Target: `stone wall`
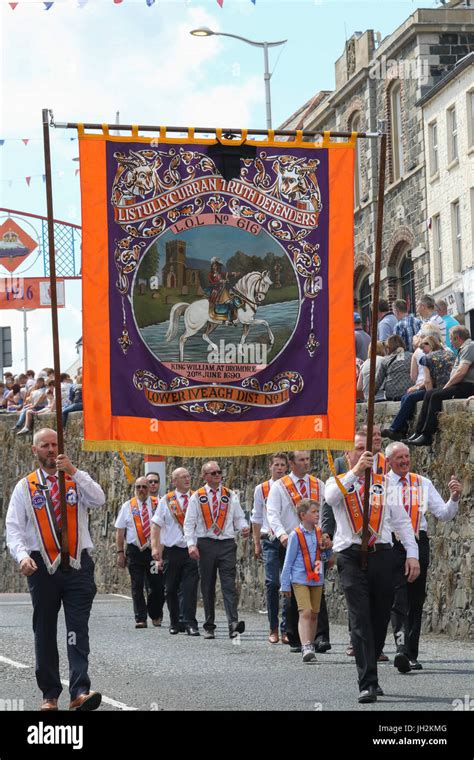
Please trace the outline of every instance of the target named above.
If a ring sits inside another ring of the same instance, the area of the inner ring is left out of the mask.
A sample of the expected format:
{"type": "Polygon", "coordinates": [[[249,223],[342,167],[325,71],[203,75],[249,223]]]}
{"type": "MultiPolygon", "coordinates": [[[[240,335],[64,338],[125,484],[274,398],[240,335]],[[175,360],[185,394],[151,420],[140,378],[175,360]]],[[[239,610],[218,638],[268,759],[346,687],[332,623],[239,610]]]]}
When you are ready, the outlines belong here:
{"type": "MultiPolygon", "coordinates": [[[[473,586],[471,560],[473,532],[472,509],[474,500],[472,487],[474,472],[474,402],[454,401],[446,403],[446,412],[441,417],[440,432],[432,449],[416,449],[413,454],[413,469],[430,477],[445,499],[448,495],[447,483],[453,471],[463,482],[463,495],[458,514],[453,521],[444,524],[428,515],[431,544],[431,563],[423,623],[424,630],[447,634],[454,638],[467,639],[473,636],[471,605],[473,586]]],[[[122,462],[116,454],[82,452],[80,448],[82,436],[82,414],[70,414],[66,436],[66,451],[77,466],[86,470],[101,483],[107,497],[107,508],[91,512],[90,528],[95,547],[96,579],[99,592],[129,594],[129,578],[127,571],[120,571],[116,565],[114,520],[120,506],[130,495],[131,490],[124,473],[122,462]]],[[[0,504],[0,531],[3,536],[6,509],[13,486],[33,465],[29,438],[17,438],[11,430],[13,420],[2,418],[0,422],[1,460],[0,466],[3,500],[0,504]]],[[[227,485],[239,491],[243,508],[247,512],[251,511],[254,486],[267,477],[267,457],[259,457],[221,459],[227,485]]],[[[263,566],[254,559],[252,541],[240,541],[238,551],[238,581],[241,608],[255,610],[264,603],[263,566]]],[[[0,591],[26,591],[27,587],[4,545],[0,557],[0,591]]],[[[334,569],[327,574],[326,591],[331,620],[344,623],[347,618],[344,598],[339,589],[337,573],[334,569]]],[[[167,462],[168,473],[178,465],[187,466],[193,474],[196,487],[201,460],[169,458],[167,462]]],[[[376,421],[386,424],[397,410],[398,404],[387,402],[376,404],[376,421]]],[[[324,452],[313,452],[314,471],[324,480],[329,474],[324,452]]],[[[127,455],[128,463],[135,477],[143,471],[143,459],[139,454],[127,455]]],[[[365,420],[365,405],[360,404],[357,411],[359,423],[365,420]]]]}

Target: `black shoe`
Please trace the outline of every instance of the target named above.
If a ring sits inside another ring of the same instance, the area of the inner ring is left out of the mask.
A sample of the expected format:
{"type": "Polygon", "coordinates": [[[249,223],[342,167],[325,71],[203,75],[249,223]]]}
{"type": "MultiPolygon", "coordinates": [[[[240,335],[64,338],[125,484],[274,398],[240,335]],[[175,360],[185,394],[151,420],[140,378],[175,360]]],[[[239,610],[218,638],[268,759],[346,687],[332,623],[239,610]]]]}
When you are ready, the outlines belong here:
{"type": "Polygon", "coordinates": [[[169,629],[169,633],[173,635],[175,635],[179,634],[179,628],[171,627],[169,629]]]}
{"type": "Polygon", "coordinates": [[[300,647],[302,646],[290,646],[290,652],[295,653],[301,653],[302,648],[300,647]]]}
{"type": "Polygon", "coordinates": [[[420,436],[420,434],[415,432],[408,437],[406,438],[402,438],[401,441],[402,443],[407,444],[411,443],[414,440],[420,436]]]}
{"type": "MultiPolygon", "coordinates": [[[[375,688],[375,694],[377,697],[380,696],[384,696],[384,693],[382,689],[378,684],[375,688]]],[[[375,687],[370,687],[373,688],[375,687]]]]}
{"type": "Polygon", "coordinates": [[[359,695],[358,700],[359,703],[372,703],[377,701],[377,696],[375,692],[375,688],[374,687],[362,690],[359,695]]]}
{"type": "Polygon", "coordinates": [[[410,660],[409,662],[410,666],[410,670],[422,670],[423,668],[421,663],[416,660],[410,660]]]}
{"type": "Polygon", "coordinates": [[[188,634],[186,635],[195,636],[200,636],[200,632],[199,631],[196,627],[192,626],[186,626],[185,631],[188,634]]]}
{"type": "Polygon", "coordinates": [[[179,633],[186,633],[187,631],[187,626],[183,623],[179,623],[179,633]]]}
{"type": "Polygon", "coordinates": [[[432,441],[431,437],[424,434],[422,434],[413,440],[408,440],[409,445],[420,446],[431,446],[432,442],[432,441]]]}
{"type": "Polygon", "coordinates": [[[332,647],[329,641],[325,640],[321,640],[315,644],[315,651],[319,653],[324,653],[330,650],[331,650],[332,647]]]}
{"type": "Polygon", "coordinates": [[[232,638],[236,638],[238,634],[242,634],[245,630],[245,622],[243,621],[237,621],[239,622],[232,623],[230,627],[229,628],[229,637],[232,638]]]}
{"type": "Polygon", "coordinates": [[[394,662],[394,667],[396,667],[400,673],[406,673],[410,671],[410,662],[408,656],[405,654],[400,652],[395,655],[394,662]]]}
{"type": "Polygon", "coordinates": [[[390,428],[385,428],[381,430],[381,436],[384,438],[388,438],[393,441],[399,441],[403,438],[405,437],[405,433],[403,433],[400,431],[395,431],[390,428]]]}

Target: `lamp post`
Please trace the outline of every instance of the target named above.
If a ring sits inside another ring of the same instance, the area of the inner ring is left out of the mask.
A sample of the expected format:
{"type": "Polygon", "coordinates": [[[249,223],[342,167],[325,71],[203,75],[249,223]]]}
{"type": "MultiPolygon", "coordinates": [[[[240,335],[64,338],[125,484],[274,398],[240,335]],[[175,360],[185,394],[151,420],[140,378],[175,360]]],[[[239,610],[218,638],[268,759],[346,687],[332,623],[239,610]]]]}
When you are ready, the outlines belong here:
{"type": "Polygon", "coordinates": [[[254,41],[238,35],[220,32],[215,32],[207,27],[201,27],[190,32],[192,35],[201,37],[216,36],[224,36],[240,40],[255,47],[263,48],[264,54],[264,75],[266,106],[266,116],[267,128],[271,129],[272,125],[271,108],[271,103],[270,80],[272,75],[269,70],[269,65],[268,48],[275,47],[285,44],[287,40],[272,42],[262,42],[254,41]]]}

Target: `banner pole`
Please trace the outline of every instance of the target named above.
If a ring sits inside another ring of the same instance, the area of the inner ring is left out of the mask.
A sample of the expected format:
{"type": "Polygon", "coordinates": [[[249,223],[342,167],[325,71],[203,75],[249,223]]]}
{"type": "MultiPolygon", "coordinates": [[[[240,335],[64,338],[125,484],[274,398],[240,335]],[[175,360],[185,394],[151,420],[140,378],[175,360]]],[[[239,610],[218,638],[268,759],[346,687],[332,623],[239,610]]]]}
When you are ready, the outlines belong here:
{"type": "MultiPolygon", "coordinates": [[[[46,194],[49,254],[50,278],[51,312],[55,382],[56,418],[58,442],[58,454],[64,453],[64,438],[62,422],[61,386],[60,377],[60,361],[56,275],[53,204],[49,120],[49,109],[42,109],[46,194]]],[[[65,473],[59,470],[58,477],[61,511],[61,566],[63,570],[70,570],[69,556],[67,516],[65,485],[65,473]]]]}
{"type": "MultiPolygon", "coordinates": [[[[382,253],[382,247],[384,200],[386,169],[387,136],[384,132],[381,137],[380,150],[377,213],[374,273],[374,286],[372,304],[371,335],[371,348],[368,397],[367,404],[367,442],[366,449],[372,452],[374,415],[375,379],[377,344],[378,305],[380,289],[380,280],[382,253]]],[[[365,472],[365,483],[363,513],[363,523],[361,553],[361,563],[362,569],[366,570],[368,563],[369,503],[372,471],[369,467],[365,472]]]]}

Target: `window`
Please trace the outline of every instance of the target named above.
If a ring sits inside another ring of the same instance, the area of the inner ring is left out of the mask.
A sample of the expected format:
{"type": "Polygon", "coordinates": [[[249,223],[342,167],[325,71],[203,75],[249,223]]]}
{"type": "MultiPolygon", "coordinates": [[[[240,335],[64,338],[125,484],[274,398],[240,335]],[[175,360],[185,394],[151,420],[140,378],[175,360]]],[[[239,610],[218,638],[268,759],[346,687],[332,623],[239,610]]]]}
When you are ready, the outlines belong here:
{"type": "Polygon", "coordinates": [[[467,93],[467,114],[468,136],[468,147],[474,147],[474,90],[467,93]]]}
{"type": "Polygon", "coordinates": [[[396,83],[392,88],[390,92],[391,128],[392,169],[393,179],[395,181],[403,176],[404,172],[404,158],[402,136],[401,94],[400,83],[396,83]]]}
{"type": "MultiPolygon", "coordinates": [[[[356,141],[354,162],[354,208],[359,207],[361,198],[361,140],[357,139],[356,141]]],[[[356,114],[351,120],[350,129],[351,132],[356,132],[360,131],[360,115],[356,114]]]]}
{"type": "Polygon", "coordinates": [[[458,159],[458,142],[457,119],[455,106],[452,106],[447,112],[447,124],[448,146],[448,161],[451,163],[458,159]]]}
{"type": "Polygon", "coordinates": [[[411,257],[411,253],[409,250],[401,260],[400,271],[401,298],[407,301],[408,313],[414,313],[415,307],[414,269],[413,262],[411,257]]]}
{"type": "Polygon", "coordinates": [[[458,200],[451,204],[451,224],[453,239],[453,265],[456,272],[462,272],[462,254],[461,231],[461,227],[460,204],[458,200]]]}
{"type": "Polygon", "coordinates": [[[429,145],[430,167],[430,176],[434,175],[438,172],[439,168],[438,157],[438,136],[437,123],[436,121],[429,125],[429,145]]]}
{"type": "Polygon", "coordinates": [[[433,236],[434,258],[434,283],[435,287],[438,286],[442,283],[442,244],[441,221],[440,215],[433,217],[433,236]]]}
{"type": "Polygon", "coordinates": [[[369,274],[361,281],[360,292],[360,312],[363,329],[370,334],[371,306],[372,297],[369,274]]]}

